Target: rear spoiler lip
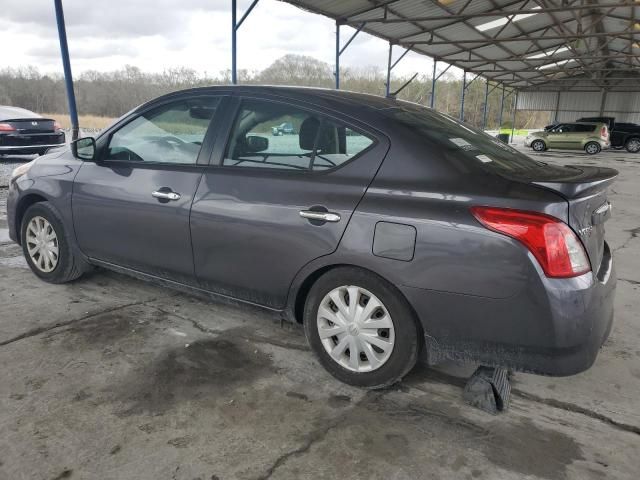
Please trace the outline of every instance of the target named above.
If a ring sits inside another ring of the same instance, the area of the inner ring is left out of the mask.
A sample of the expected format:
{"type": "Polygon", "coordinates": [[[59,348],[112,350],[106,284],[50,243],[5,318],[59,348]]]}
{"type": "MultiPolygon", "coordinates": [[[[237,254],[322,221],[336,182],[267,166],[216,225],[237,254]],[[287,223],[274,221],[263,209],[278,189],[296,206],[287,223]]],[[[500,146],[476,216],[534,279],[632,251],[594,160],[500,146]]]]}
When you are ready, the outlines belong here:
{"type": "Polygon", "coordinates": [[[617,170],[609,168],[598,168],[597,171],[601,176],[607,175],[605,177],[592,180],[588,178],[592,175],[578,175],[574,178],[570,178],[564,181],[532,181],[529,183],[558,192],[567,199],[572,199],[589,195],[597,191],[601,191],[609,187],[615,180],[619,174],[617,170]]]}
{"type": "Polygon", "coordinates": [[[0,120],[0,123],[18,122],[37,121],[37,122],[44,121],[50,121],[55,122],[55,120],[50,118],[31,117],[33,118],[16,118],[10,119],[0,120]]]}

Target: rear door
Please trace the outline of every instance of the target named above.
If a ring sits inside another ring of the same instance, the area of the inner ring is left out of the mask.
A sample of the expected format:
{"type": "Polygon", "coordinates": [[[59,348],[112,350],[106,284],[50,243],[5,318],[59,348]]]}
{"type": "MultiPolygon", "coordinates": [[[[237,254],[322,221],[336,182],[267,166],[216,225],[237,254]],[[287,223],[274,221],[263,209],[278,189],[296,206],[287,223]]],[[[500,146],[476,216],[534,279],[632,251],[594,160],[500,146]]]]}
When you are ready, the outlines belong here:
{"type": "Polygon", "coordinates": [[[175,99],[149,109],[130,119],[104,139],[100,138],[101,158],[96,162],[85,162],[75,179],[72,205],[75,230],[79,246],[83,252],[91,258],[183,283],[195,284],[189,225],[189,216],[192,201],[210,154],[217,123],[211,120],[219,110],[223,97],[198,96],[175,99]]]}
{"type": "Polygon", "coordinates": [[[352,120],[335,117],[329,113],[288,102],[256,98],[237,99],[236,114],[228,119],[232,126],[227,143],[216,144],[214,163],[204,175],[192,206],[191,227],[196,274],[202,288],[276,309],[284,306],[289,287],[296,273],[311,260],[334,252],[353,212],[380,165],[388,149],[388,142],[385,137],[352,120]],[[292,124],[292,132],[281,134],[276,127],[286,122],[292,124]]]}

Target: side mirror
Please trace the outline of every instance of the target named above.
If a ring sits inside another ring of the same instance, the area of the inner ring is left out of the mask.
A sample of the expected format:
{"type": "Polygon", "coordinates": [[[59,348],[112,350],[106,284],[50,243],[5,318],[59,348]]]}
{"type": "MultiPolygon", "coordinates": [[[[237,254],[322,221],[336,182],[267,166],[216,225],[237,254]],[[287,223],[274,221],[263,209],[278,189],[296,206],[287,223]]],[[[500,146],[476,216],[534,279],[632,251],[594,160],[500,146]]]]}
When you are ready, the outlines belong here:
{"type": "Polygon", "coordinates": [[[86,161],[92,161],[95,159],[96,151],[96,140],[92,137],[84,137],[86,138],[81,138],[71,143],[72,154],[76,158],[86,161]]]}
{"type": "Polygon", "coordinates": [[[256,153],[267,150],[269,147],[269,142],[268,138],[260,136],[255,135],[251,135],[246,137],[246,149],[248,153],[256,153]]]}

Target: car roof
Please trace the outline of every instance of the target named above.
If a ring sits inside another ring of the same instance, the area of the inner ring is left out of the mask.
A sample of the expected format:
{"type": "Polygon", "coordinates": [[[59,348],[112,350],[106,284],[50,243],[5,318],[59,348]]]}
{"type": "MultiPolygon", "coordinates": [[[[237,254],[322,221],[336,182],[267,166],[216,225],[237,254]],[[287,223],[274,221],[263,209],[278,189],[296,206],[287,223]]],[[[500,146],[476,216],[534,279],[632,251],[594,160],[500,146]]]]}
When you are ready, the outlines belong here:
{"type": "Polygon", "coordinates": [[[345,106],[364,107],[371,110],[381,110],[396,107],[400,104],[412,103],[371,94],[325,88],[311,87],[289,86],[255,85],[218,85],[212,86],[200,87],[173,92],[151,101],[154,102],[177,94],[198,93],[228,93],[232,92],[241,95],[264,94],[309,101],[315,103],[323,103],[328,101],[332,103],[339,103],[345,106]]]}
{"type": "Polygon", "coordinates": [[[0,120],[8,120],[22,118],[41,118],[41,116],[33,112],[19,107],[9,106],[4,106],[0,105],[0,120]]]}

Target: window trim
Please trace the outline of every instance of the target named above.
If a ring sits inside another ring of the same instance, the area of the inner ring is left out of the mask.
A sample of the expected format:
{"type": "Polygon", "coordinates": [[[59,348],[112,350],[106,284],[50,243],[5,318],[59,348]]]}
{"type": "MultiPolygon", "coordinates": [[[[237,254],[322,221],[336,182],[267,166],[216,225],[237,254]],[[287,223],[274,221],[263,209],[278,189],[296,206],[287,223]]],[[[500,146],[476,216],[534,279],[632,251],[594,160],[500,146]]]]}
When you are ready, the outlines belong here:
{"type": "Polygon", "coordinates": [[[274,98],[240,94],[234,98],[235,103],[231,112],[232,119],[226,131],[226,137],[223,146],[216,159],[210,163],[208,167],[220,168],[235,171],[254,171],[273,172],[277,173],[282,172],[301,175],[322,175],[335,172],[377,147],[380,142],[379,136],[370,131],[363,128],[344,118],[322,110],[316,109],[312,106],[302,105],[283,98],[274,98]],[[281,168],[274,167],[270,168],[246,166],[224,165],[225,156],[230,144],[235,129],[236,123],[242,110],[242,104],[248,101],[257,101],[267,103],[273,103],[290,107],[319,116],[321,121],[327,119],[335,121],[372,140],[371,144],[348,160],[335,167],[320,170],[289,168],[285,167],[281,168]]]}
{"type": "Polygon", "coordinates": [[[206,167],[209,163],[210,155],[214,147],[220,130],[221,118],[224,118],[225,110],[230,98],[229,93],[198,93],[200,94],[179,95],[171,96],[160,101],[152,101],[141,109],[131,113],[129,117],[123,119],[114,124],[110,130],[99,136],[98,140],[100,144],[96,163],[100,165],[136,168],[153,168],[162,167],[166,169],[176,168],[180,170],[206,167]],[[191,100],[200,98],[209,99],[218,99],[218,104],[214,114],[207,128],[195,163],[185,164],[187,163],[159,162],[150,161],[138,162],[123,160],[109,159],[105,158],[109,145],[112,140],[113,135],[147,112],[168,104],[191,100]]]}

